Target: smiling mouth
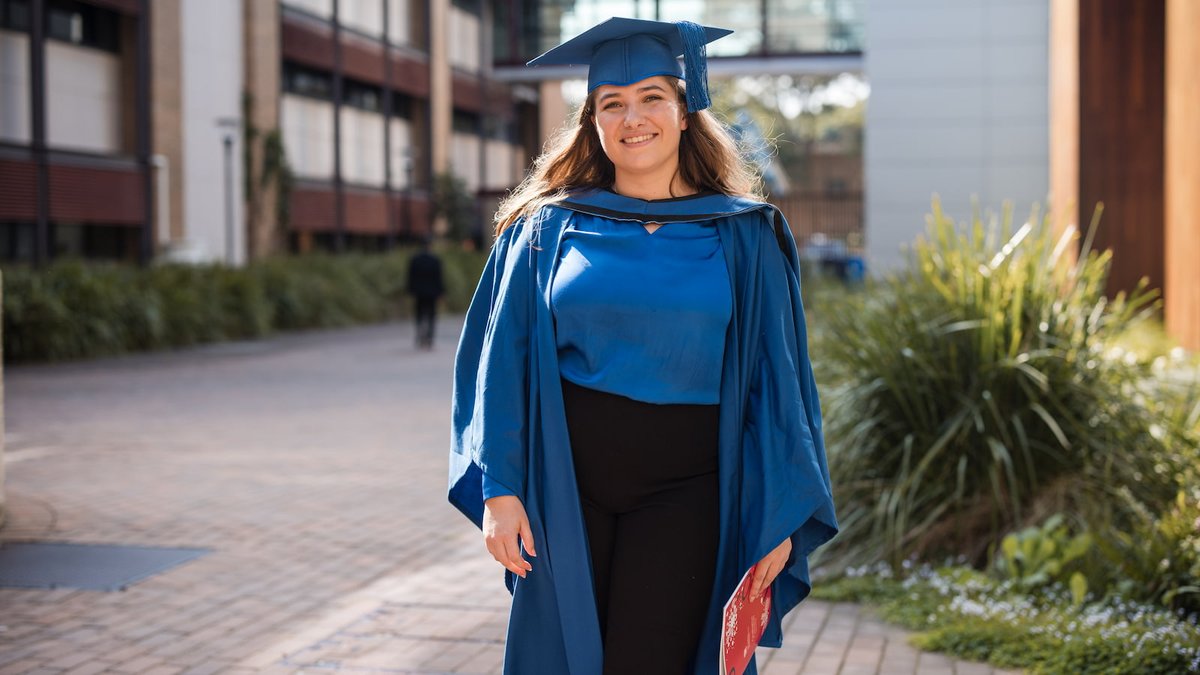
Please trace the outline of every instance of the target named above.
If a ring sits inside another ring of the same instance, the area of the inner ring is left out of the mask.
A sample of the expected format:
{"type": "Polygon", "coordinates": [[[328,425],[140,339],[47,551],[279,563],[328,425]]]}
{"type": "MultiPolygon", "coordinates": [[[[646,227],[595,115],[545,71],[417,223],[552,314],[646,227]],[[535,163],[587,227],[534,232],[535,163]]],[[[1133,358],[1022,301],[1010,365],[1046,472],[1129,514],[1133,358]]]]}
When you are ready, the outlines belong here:
{"type": "Polygon", "coordinates": [[[658,134],[646,134],[637,136],[625,138],[621,140],[621,143],[626,144],[637,144],[648,141],[655,137],[658,134]]]}

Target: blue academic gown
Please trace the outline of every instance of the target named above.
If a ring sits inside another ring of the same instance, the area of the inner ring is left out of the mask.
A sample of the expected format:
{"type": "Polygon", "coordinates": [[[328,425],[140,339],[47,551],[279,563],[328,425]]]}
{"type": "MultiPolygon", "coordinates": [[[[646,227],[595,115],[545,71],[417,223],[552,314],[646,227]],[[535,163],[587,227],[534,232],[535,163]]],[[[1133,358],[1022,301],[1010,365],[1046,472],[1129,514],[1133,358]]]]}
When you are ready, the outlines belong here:
{"type": "Polygon", "coordinates": [[[782,646],[782,619],[810,590],[807,556],[837,532],[825,454],[819,401],[809,358],[795,242],[781,214],[770,204],[716,194],[673,200],[646,201],[588,189],[516,223],[497,238],[467,315],[455,362],[449,500],[479,527],[483,516],[483,474],[521,497],[528,515],[538,556],[530,559],[533,569],[523,580],[506,571],[506,582],[513,596],[505,655],[505,675],[600,675],[602,667],[602,646],[592,587],[588,546],[569,444],[549,293],[563,231],[582,213],[635,222],[711,222],[719,230],[735,307],[727,333],[721,384],[719,445],[720,543],[712,597],[693,672],[708,675],[717,673],[722,607],[746,570],[790,536],[794,548],[790,561],[772,585],[773,607],[761,646],[782,646]]]}

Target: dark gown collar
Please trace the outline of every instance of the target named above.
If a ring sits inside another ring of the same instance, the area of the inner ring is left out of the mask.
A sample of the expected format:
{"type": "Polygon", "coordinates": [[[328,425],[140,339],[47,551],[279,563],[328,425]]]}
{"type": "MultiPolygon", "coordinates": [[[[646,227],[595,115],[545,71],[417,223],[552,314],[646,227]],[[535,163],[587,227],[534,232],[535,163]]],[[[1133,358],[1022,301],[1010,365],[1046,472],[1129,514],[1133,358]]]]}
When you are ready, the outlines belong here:
{"type": "Polygon", "coordinates": [[[684,197],[658,200],[646,200],[620,195],[608,189],[595,188],[574,192],[558,205],[569,210],[611,218],[633,220],[644,222],[689,222],[719,218],[765,207],[765,203],[741,197],[734,197],[714,192],[704,192],[684,197]]]}

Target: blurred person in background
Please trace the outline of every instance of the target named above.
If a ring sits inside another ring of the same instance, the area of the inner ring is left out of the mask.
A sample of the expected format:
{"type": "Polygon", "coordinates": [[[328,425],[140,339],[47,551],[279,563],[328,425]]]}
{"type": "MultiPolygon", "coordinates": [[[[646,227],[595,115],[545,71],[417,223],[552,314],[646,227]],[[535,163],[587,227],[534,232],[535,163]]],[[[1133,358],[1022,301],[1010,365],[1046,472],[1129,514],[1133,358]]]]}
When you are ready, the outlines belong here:
{"type": "Polygon", "coordinates": [[[444,292],[444,286],[441,260],[431,250],[429,241],[424,239],[421,249],[411,259],[409,263],[407,285],[408,293],[414,297],[415,311],[416,343],[418,348],[433,349],[435,333],[437,302],[444,292]]]}

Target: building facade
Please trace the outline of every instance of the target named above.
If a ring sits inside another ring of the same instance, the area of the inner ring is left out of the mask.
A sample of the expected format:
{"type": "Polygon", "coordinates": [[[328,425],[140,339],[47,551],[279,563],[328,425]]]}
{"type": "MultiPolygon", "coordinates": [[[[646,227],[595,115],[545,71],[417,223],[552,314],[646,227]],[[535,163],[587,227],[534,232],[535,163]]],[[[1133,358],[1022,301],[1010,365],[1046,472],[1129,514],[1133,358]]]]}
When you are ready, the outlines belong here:
{"type": "Polygon", "coordinates": [[[970,217],[973,200],[996,209],[1009,199],[1021,219],[1035,203],[1051,209],[1054,227],[1076,226],[1086,230],[1098,203],[1104,207],[1092,247],[1112,251],[1109,294],[1132,291],[1143,277],[1164,296],[1164,319],[1170,333],[1188,349],[1200,349],[1200,268],[1192,262],[1200,252],[1200,135],[1194,121],[1200,114],[1200,95],[1195,76],[1200,60],[1193,37],[1200,28],[1200,14],[1191,0],[940,0],[870,0],[867,9],[867,75],[871,83],[865,153],[868,266],[878,272],[898,267],[903,261],[902,246],[923,232],[931,195],[938,194],[947,213],[959,220],[970,217]]]}
{"type": "Polygon", "coordinates": [[[142,0],[113,0],[89,3],[65,1],[0,0],[0,259],[44,262],[57,255],[90,255],[125,259],[138,257],[147,244],[145,223],[152,206],[150,155],[149,75],[144,68],[150,48],[147,3],[142,0]]]}
{"type": "Polygon", "coordinates": [[[491,2],[463,0],[0,0],[0,260],[42,263],[65,256],[147,261],[153,258],[234,263],[280,251],[376,249],[429,235],[432,221],[431,189],[436,175],[453,174],[480,203],[475,229],[483,230],[497,198],[518,182],[538,142],[533,132],[522,134],[519,119],[536,119],[536,96],[491,79],[491,2]]]}

